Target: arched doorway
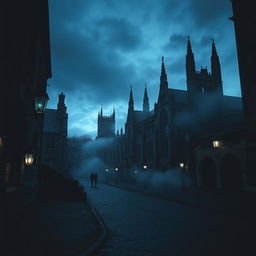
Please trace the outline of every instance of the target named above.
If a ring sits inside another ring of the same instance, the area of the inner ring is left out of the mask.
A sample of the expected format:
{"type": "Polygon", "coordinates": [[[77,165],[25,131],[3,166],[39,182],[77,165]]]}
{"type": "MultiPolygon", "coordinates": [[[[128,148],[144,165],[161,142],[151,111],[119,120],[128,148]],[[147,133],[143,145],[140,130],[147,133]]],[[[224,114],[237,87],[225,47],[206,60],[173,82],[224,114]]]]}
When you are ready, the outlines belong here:
{"type": "Polygon", "coordinates": [[[213,159],[209,157],[204,157],[201,162],[200,164],[200,168],[199,168],[202,179],[203,186],[207,188],[214,189],[218,188],[217,187],[217,181],[216,166],[213,159]]]}
{"type": "Polygon", "coordinates": [[[234,156],[230,154],[226,155],[221,159],[221,174],[223,186],[224,189],[231,190],[238,190],[242,188],[242,175],[240,161],[234,156]]]}

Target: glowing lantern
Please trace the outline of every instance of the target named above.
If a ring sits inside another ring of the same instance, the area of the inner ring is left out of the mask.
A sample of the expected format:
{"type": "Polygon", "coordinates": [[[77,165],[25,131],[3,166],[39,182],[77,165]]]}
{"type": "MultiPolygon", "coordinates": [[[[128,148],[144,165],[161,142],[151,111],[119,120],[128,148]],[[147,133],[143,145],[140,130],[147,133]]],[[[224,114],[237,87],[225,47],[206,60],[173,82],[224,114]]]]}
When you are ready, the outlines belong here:
{"type": "Polygon", "coordinates": [[[25,164],[28,165],[32,165],[34,160],[34,154],[32,153],[26,153],[25,156],[25,164]]]}
{"type": "Polygon", "coordinates": [[[182,163],[179,163],[180,168],[183,168],[184,167],[184,163],[180,162],[182,163]]]}
{"type": "Polygon", "coordinates": [[[35,109],[36,113],[41,114],[44,112],[49,98],[47,94],[43,94],[45,95],[35,97],[35,109]]]}
{"type": "Polygon", "coordinates": [[[116,171],[118,171],[118,168],[115,168],[116,171]]]}
{"type": "Polygon", "coordinates": [[[222,142],[218,140],[213,140],[213,142],[212,143],[214,148],[218,148],[222,146],[222,142]]]}
{"type": "Polygon", "coordinates": [[[147,165],[144,165],[143,168],[146,169],[147,169],[147,165]]]}

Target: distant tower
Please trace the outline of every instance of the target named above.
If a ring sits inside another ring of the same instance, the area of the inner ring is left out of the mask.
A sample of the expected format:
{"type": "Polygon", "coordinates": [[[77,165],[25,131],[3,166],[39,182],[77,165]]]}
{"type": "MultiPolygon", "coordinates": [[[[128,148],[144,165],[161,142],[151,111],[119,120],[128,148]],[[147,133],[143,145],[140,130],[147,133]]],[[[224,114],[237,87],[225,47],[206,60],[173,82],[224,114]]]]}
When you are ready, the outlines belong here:
{"type": "Polygon", "coordinates": [[[212,38],[212,48],[211,65],[212,76],[213,80],[214,88],[213,88],[215,92],[219,93],[222,95],[223,95],[222,78],[221,73],[221,69],[219,60],[219,56],[218,56],[214,40],[212,38]]]}
{"type": "Polygon", "coordinates": [[[148,111],[149,113],[149,100],[147,92],[146,83],[145,85],[144,95],[143,102],[143,112],[147,113],[148,111]]]}
{"type": "Polygon", "coordinates": [[[133,97],[132,86],[130,87],[130,91],[129,104],[128,111],[134,111],[134,102],[133,97]]]}
{"type": "Polygon", "coordinates": [[[57,109],[60,110],[62,110],[66,112],[65,100],[65,96],[62,92],[60,95],[59,93],[59,100],[57,105],[57,109]]]}
{"type": "Polygon", "coordinates": [[[198,97],[203,94],[216,94],[223,95],[222,82],[221,73],[221,69],[219,59],[214,41],[212,41],[211,69],[212,73],[208,72],[207,67],[203,68],[202,66],[200,71],[196,71],[195,67],[194,54],[193,54],[190,40],[188,37],[187,46],[186,65],[187,85],[187,89],[191,100],[192,98],[194,103],[198,102],[198,97]]]}
{"type": "Polygon", "coordinates": [[[196,80],[197,80],[197,73],[195,68],[194,53],[193,55],[190,39],[188,36],[187,46],[186,63],[186,69],[187,85],[187,89],[190,96],[195,96],[199,93],[200,94],[202,93],[202,89],[200,85],[196,80]]]}
{"type": "Polygon", "coordinates": [[[127,119],[127,123],[133,121],[134,115],[134,102],[133,98],[132,85],[130,88],[130,94],[128,106],[128,112],[127,119]]]}
{"type": "Polygon", "coordinates": [[[162,57],[162,64],[161,68],[160,83],[160,88],[159,95],[161,95],[165,93],[168,89],[168,83],[167,76],[165,68],[164,59],[163,55],[162,57]]]}
{"type": "Polygon", "coordinates": [[[112,116],[114,123],[115,121],[115,108],[113,108],[113,111],[112,116]]]}
{"type": "Polygon", "coordinates": [[[113,109],[113,113],[109,116],[103,116],[103,110],[101,105],[101,109],[99,113],[98,114],[98,130],[97,139],[100,138],[114,137],[115,133],[115,109],[113,109]]]}
{"type": "Polygon", "coordinates": [[[59,93],[59,100],[57,106],[57,110],[59,122],[59,129],[64,136],[67,136],[67,123],[68,115],[66,111],[67,111],[67,108],[65,104],[65,96],[62,92],[60,95],[59,93]]]}

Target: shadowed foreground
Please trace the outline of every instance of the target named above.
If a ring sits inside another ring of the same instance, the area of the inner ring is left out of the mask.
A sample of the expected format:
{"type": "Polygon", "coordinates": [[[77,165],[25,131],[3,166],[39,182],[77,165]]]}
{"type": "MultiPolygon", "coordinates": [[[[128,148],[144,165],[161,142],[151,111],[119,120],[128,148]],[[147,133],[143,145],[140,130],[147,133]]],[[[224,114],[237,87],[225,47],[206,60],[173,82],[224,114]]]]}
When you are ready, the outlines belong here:
{"type": "Polygon", "coordinates": [[[77,255],[87,249],[90,244],[96,240],[100,232],[98,224],[94,216],[91,211],[87,202],[75,201],[50,201],[40,204],[30,217],[30,223],[33,224],[29,227],[28,234],[28,243],[26,246],[27,250],[26,255],[37,256],[46,256],[44,255],[54,256],[77,255]]]}

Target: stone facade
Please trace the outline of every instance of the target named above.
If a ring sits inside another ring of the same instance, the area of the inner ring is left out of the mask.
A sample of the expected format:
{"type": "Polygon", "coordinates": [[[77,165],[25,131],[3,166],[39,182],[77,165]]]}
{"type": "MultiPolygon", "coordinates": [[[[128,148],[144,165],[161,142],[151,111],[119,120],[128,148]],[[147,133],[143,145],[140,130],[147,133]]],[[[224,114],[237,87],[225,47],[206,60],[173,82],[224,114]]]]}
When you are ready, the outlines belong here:
{"type": "Polygon", "coordinates": [[[42,155],[42,163],[49,166],[49,167],[63,175],[67,175],[67,132],[68,118],[67,109],[65,105],[65,96],[62,92],[59,96],[59,101],[56,109],[46,109],[45,113],[44,124],[43,140],[42,155]]]}
{"type": "MultiPolygon", "coordinates": [[[[118,131],[112,143],[103,149],[100,156],[104,159],[107,166],[111,168],[119,168],[124,172],[136,166],[138,167],[163,171],[179,167],[179,163],[184,163],[184,167],[187,173],[196,178],[198,175],[198,152],[197,148],[207,142],[208,147],[212,149],[212,139],[227,137],[226,134],[242,131],[244,127],[241,98],[228,96],[223,95],[221,72],[219,58],[214,41],[212,43],[211,72],[207,71],[206,67],[197,72],[195,68],[195,62],[190,40],[188,38],[186,61],[187,91],[168,88],[168,81],[163,57],[162,61],[158,101],[153,108],[150,112],[147,89],[145,88],[142,110],[135,110],[132,89],[130,91],[130,97],[128,105],[128,112],[125,127],[125,133],[118,131]]],[[[198,185],[203,184],[198,181],[198,185]]],[[[225,146],[229,145],[226,141],[225,146]]]]}
{"type": "Polygon", "coordinates": [[[3,15],[8,14],[8,16],[3,18],[5,26],[0,27],[7,29],[1,32],[3,36],[0,46],[3,54],[1,57],[1,81],[0,104],[0,137],[3,142],[3,150],[1,150],[1,161],[0,165],[1,169],[1,177],[3,176],[7,186],[19,188],[27,184],[31,189],[36,187],[38,168],[40,160],[40,153],[43,113],[37,114],[35,110],[35,101],[37,96],[47,96],[46,91],[47,81],[51,76],[50,42],[49,37],[48,1],[38,0],[25,2],[17,1],[14,3],[4,3],[3,8],[3,15]],[[32,166],[26,166],[24,162],[24,155],[29,152],[34,153],[35,157],[34,162],[32,166]],[[13,4],[16,4],[14,9],[13,4]]]}

